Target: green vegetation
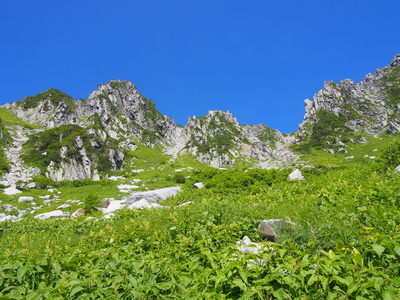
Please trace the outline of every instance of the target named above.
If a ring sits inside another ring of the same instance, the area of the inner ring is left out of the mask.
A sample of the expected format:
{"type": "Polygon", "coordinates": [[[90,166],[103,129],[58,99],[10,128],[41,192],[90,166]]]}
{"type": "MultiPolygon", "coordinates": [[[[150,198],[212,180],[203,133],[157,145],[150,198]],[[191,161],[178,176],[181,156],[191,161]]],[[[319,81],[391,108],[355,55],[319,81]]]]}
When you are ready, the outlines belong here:
{"type": "Polygon", "coordinates": [[[16,125],[21,126],[25,128],[32,129],[41,127],[39,125],[31,124],[29,124],[23,121],[17,117],[15,115],[5,108],[0,107],[0,117],[4,126],[14,126],[16,125]]]}
{"type": "Polygon", "coordinates": [[[99,204],[100,203],[99,196],[96,194],[92,194],[91,192],[84,200],[84,206],[83,208],[86,214],[91,214],[99,204]]]}
{"type": "MultiPolygon", "coordinates": [[[[83,217],[74,219],[38,221],[28,217],[20,222],[1,223],[5,233],[0,238],[0,296],[7,298],[58,298],[95,299],[104,298],[127,299],[158,299],[162,298],[193,299],[398,299],[400,284],[398,263],[400,256],[399,176],[384,172],[375,174],[369,167],[333,168],[303,170],[306,181],[287,182],[279,170],[271,181],[266,180],[273,175],[266,170],[252,170],[245,173],[222,170],[193,172],[193,179],[201,179],[209,188],[197,190],[188,187],[180,194],[163,202],[172,209],[134,210],[120,210],[109,220],[87,220],[83,217]],[[263,241],[255,230],[262,219],[277,218],[290,220],[298,225],[293,231],[279,232],[278,243],[263,241]],[[246,235],[267,248],[259,254],[240,253],[234,245],[246,235]],[[233,179],[237,186],[230,187],[227,179],[221,188],[211,187],[212,183],[226,177],[233,179]],[[251,192],[245,180],[239,181],[241,176],[255,179],[251,192]],[[176,207],[190,199],[194,204],[182,207],[176,207]]],[[[158,162],[163,155],[157,155],[158,162]]]]}
{"type": "Polygon", "coordinates": [[[121,89],[125,87],[126,86],[126,82],[125,81],[121,81],[113,80],[110,82],[110,86],[115,89],[121,89]]]}
{"type": "MultiPolygon", "coordinates": [[[[41,93],[40,93],[35,96],[27,97],[24,98],[21,102],[22,107],[26,110],[30,108],[36,108],[39,103],[40,102],[44,100],[50,100],[51,103],[56,107],[60,102],[65,101],[70,109],[73,111],[74,109],[74,99],[70,96],[62,92],[57,89],[50,89],[46,91],[41,93]]],[[[45,111],[49,109],[47,105],[44,109],[45,111]]]]}
{"type": "Polygon", "coordinates": [[[300,144],[293,147],[294,150],[306,153],[310,152],[311,148],[321,149],[326,148],[337,148],[337,146],[331,146],[338,140],[342,142],[347,143],[352,139],[356,139],[360,137],[360,135],[356,133],[351,129],[344,124],[351,118],[351,114],[348,116],[337,116],[333,113],[323,109],[321,109],[316,112],[317,121],[308,129],[311,133],[311,134],[306,141],[300,144]]]}

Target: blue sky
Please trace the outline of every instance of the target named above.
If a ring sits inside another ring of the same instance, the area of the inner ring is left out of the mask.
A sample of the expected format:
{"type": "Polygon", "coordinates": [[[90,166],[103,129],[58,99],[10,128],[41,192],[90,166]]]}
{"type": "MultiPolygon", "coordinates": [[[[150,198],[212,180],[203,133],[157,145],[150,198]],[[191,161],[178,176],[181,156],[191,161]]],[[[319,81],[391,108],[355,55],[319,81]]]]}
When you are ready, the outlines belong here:
{"type": "Polygon", "coordinates": [[[271,1],[263,0],[241,1],[204,0],[192,1],[188,0],[106,1],[101,0],[39,1],[16,0],[0,2],[0,105],[22,99],[26,95],[35,95],[50,88],[57,88],[75,98],[87,98],[99,83],[108,82],[112,79],[128,80],[135,83],[142,95],[154,100],[159,111],[174,118],[178,124],[185,125],[189,116],[202,116],[212,109],[230,110],[241,124],[265,124],[286,133],[296,131],[304,116],[304,98],[310,98],[323,87],[324,81],[332,80],[338,82],[346,77],[360,82],[365,75],[389,64],[395,54],[400,53],[399,33],[400,29],[400,1],[326,1],[322,0],[304,1],[271,1]]]}

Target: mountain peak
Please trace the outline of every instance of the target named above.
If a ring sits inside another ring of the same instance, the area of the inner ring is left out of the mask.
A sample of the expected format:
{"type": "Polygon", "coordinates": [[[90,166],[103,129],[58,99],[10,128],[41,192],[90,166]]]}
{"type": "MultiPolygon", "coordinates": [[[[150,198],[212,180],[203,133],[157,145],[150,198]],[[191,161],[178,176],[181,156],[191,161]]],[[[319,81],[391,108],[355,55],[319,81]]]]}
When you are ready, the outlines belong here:
{"type": "Polygon", "coordinates": [[[393,67],[396,66],[400,65],[400,54],[396,54],[393,59],[389,66],[393,67]]]}

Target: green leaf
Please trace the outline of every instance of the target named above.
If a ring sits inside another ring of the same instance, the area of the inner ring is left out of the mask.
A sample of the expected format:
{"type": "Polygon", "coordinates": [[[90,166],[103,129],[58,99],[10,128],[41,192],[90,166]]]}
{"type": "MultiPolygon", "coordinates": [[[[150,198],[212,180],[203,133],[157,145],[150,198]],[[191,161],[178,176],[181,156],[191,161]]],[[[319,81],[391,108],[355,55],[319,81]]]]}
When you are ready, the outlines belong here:
{"type": "Polygon", "coordinates": [[[386,248],[381,245],[375,244],[373,244],[372,247],[376,253],[377,253],[380,258],[381,256],[385,249],[386,248]]]}
{"type": "Polygon", "coordinates": [[[131,275],[129,275],[128,278],[129,280],[132,284],[134,288],[137,288],[138,284],[135,278],[131,275]]]}
{"type": "Polygon", "coordinates": [[[75,288],[71,291],[70,297],[71,296],[72,296],[81,291],[85,289],[82,287],[77,287],[75,288]]]}
{"type": "Polygon", "coordinates": [[[273,296],[274,296],[279,300],[286,300],[287,298],[284,293],[282,288],[280,289],[272,292],[273,296]]]}
{"type": "Polygon", "coordinates": [[[245,290],[246,288],[246,286],[241,279],[237,278],[234,281],[233,279],[233,284],[234,284],[240,288],[240,289],[245,290]]]}
{"type": "Polygon", "coordinates": [[[18,270],[17,274],[17,278],[20,283],[22,283],[22,279],[25,274],[27,270],[28,269],[24,266],[21,266],[18,270]]]}
{"type": "Polygon", "coordinates": [[[355,254],[353,256],[353,262],[360,267],[364,266],[363,265],[363,258],[361,254],[359,253],[355,254]]]}
{"type": "Polygon", "coordinates": [[[384,291],[382,294],[382,299],[385,300],[393,300],[398,299],[397,296],[390,293],[388,291],[384,291]]]}
{"type": "Polygon", "coordinates": [[[57,277],[58,277],[61,271],[61,268],[59,264],[55,263],[53,263],[54,270],[56,278],[57,277]]]}
{"type": "Polygon", "coordinates": [[[350,285],[347,291],[347,294],[351,294],[356,291],[359,287],[359,285],[355,283],[354,283],[350,284],[350,285]]]}
{"type": "Polygon", "coordinates": [[[396,246],[395,246],[394,250],[396,254],[400,256],[400,247],[396,246]]]}

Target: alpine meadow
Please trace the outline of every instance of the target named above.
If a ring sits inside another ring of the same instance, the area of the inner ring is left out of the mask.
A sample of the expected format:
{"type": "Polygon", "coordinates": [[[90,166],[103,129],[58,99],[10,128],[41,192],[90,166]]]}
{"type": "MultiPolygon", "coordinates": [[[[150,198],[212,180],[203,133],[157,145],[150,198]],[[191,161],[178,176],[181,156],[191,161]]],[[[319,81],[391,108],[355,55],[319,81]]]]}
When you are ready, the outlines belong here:
{"type": "Polygon", "coordinates": [[[229,111],[211,110],[204,116],[191,116],[185,126],[177,125],[174,119],[159,112],[154,101],[142,96],[133,82],[115,80],[102,84],[85,99],[76,99],[55,88],[0,106],[0,299],[310,299],[400,299],[400,57],[398,53],[388,65],[368,75],[358,85],[348,78],[339,82],[327,81],[311,100],[305,100],[305,117],[297,132],[284,134],[263,124],[242,126],[229,111]]]}

